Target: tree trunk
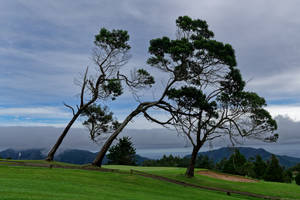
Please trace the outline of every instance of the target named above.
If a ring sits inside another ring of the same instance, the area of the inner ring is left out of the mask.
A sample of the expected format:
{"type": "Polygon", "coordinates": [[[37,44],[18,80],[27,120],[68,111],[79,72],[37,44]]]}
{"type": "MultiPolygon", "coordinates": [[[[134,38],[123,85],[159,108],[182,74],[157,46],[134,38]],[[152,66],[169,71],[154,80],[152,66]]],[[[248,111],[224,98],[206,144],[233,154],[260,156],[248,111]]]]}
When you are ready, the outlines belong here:
{"type": "Polygon", "coordinates": [[[194,177],[194,170],[197,157],[198,152],[200,148],[200,146],[194,146],[193,149],[190,162],[189,166],[187,168],[185,175],[186,176],[192,178],[190,177],[194,177]]]}
{"type": "Polygon", "coordinates": [[[111,135],[102,147],[100,151],[97,155],[93,162],[92,161],[92,165],[96,166],[101,167],[102,163],[103,160],[105,155],[112,143],[126,126],[133,118],[141,112],[143,111],[143,106],[140,104],[134,111],[130,113],[122,123],[118,129],[111,135]]]}
{"type": "Polygon", "coordinates": [[[76,114],[74,115],[73,116],[69,123],[68,124],[65,128],[55,144],[49,152],[46,159],[44,160],[49,161],[53,161],[54,157],[54,156],[56,152],[66,135],[73,124],[79,116],[81,112],[81,110],[78,110],[76,114]]]}

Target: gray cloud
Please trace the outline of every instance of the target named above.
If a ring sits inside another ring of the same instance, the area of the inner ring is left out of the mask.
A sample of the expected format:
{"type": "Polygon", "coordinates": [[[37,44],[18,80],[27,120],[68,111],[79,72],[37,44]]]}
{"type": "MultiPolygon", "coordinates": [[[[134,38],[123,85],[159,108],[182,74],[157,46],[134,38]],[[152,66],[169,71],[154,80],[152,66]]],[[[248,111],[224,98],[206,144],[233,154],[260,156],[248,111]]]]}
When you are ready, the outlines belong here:
{"type": "MultiPolygon", "coordinates": [[[[19,149],[38,148],[42,148],[49,149],[54,143],[61,132],[63,128],[45,127],[13,127],[0,127],[0,149],[13,148],[19,149]]],[[[136,148],[140,151],[147,149],[148,153],[152,151],[168,152],[171,148],[174,151],[181,151],[188,152],[191,146],[185,138],[179,135],[174,131],[167,129],[161,129],[126,129],[121,133],[120,137],[125,136],[130,136],[136,148]],[[183,149],[187,147],[187,151],[183,149]]],[[[238,146],[243,146],[262,147],[274,153],[283,154],[293,156],[300,157],[299,151],[300,135],[299,131],[300,129],[300,122],[296,122],[286,117],[278,116],[276,119],[279,127],[278,132],[280,136],[277,143],[265,143],[255,140],[245,140],[238,146]]],[[[73,128],[65,139],[60,149],[84,149],[94,151],[98,151],[102,145],[103,140],[96,144],[89,139],[87,131],[81,128],[73,128]]],[[[206,144],[202,150],[206,150],[230,145],[226,139],[219,140],[215,140],[212,144],[206,144]]]]}
{"type": "MultiPolygon", "coordinates": [[[[145,63],[148,56],[147,50],[150,39],[164,36],[175,37],[175,19],[180,15],[185,15],[206,20],[215,34],[217,40],[232,44],[236,51],[238,65],[245,80],[250,80],[247,87],[265,97],[267,101],[273,104],[280,103],[286,104],[290,102],[296,103],[300,101],[299,79],[300,27],[300,14],[298,10],[300,2],[292,0],[281,1],[263,0],[244,1],[236,0],[218,1],[220,0],[186,1],[173,0],[161,1],[157,0],[151,1],[130,0],[126,1],[93,0],[87,1],[72,1],[68,0],[52,1],[17,0],[1,2],[0,13],[0,91],[2,95],[0,101],[0,106],[17,107],[29,107],[45,105],[61,105],[62,101],[74,103],[79,89],[73,83],[74,78],[78,77],[87,65],[93,67],[90,58],[94,35],[103,27],[128,30],[131,37],[132,52],[133,56],[124,71],[128,72],[132,68],[142,66],[148,68],[145,63]]],[[[15,147],[29,147],[33,144],[39,147],[47,147],[54,142],[61,129],[46,127],[0,127],[0,148],[15,147]]],[[[166,130],[157,129],[145,131],[137,130],[126,131],[134,135],[134,139],[139,147],[153,148],[157,145],[172,147],[185,146],[185,142],[174,133],[163,134],[166,130]],[[140,132],[148,132],[144,136],[140,136],[140,132]]],[[[299,123],[279,116],[278,120],[281,136],[278,144],[269,147],[276,147],[291,144],[299,143],[299,123]]],[[[74,129],[68,138],[64,143],[66,147],[73,147],[97,149],[97,145],[90,143],[84,131],[80,129],[74,129]]],[[[112,111],[123,117],[134,105],[130,94],[126,94],[114,103],[106,103],[112,106],[112,111]]],[[[151,70],[157,78],[157,84],[151,92],[147,91],[140,94],[145,98],[151,98],[158,95],[164,78],[161,72],[151,70]]],[[[250,141],[251,145],[267,145],[250,141]]]]}
{"type": "Polygon", "coordinates": [[[0,35],[2,76],[1,77],[2,86],[1,90],[9,94],[2,103],[17,100],[16,95],[9,93],[5,88],[12,90],[22,89],[24,95],[23,100],[29,103],[32,99],[29,94],[35,95],[43,93],[46,97],[41,102],[54,96],[52,100],[65,99],[77,93],[77,89],[73,84],[72,79],[82,72],[84,67],[91,64],[89,59],[94,35],[98,32],[100,27],[127,29],[131,35],[132,53],[133,57],[129,65],[133,67],[145,66],[149,40],[164,35],[175,36],[175,19],[180,15],[189,15],[195,18],[205,19],[215,33],[218,40],[231,43],[236,50],[238,63],[245,79],[250,80],[249,89],[254,90],[271,100],[291,98],[298,99],[300,94],[297,88],[298,73],[300,40],[299,31],[299,15],[298,10],[299,2],[293,1],[276,2],[269,0],[242,1],[232,0],[224,2],[213,0],[200,1],[192,0],[187,3],[180,1],[140,1],[134,0],[117,2],[105,0],[85,2],[81,1],[71,2],[67,0],[57,2],[49,1],[38,2],[31,0],[25,2],[21,1],[7,1],[2,3],[0,24],[2,28],[0,35]],[[286,78],[277,78],[278,74],[286,74],[286,78]],[[11,77],[14,81],[7,80],[5,76],[11,77]]]}

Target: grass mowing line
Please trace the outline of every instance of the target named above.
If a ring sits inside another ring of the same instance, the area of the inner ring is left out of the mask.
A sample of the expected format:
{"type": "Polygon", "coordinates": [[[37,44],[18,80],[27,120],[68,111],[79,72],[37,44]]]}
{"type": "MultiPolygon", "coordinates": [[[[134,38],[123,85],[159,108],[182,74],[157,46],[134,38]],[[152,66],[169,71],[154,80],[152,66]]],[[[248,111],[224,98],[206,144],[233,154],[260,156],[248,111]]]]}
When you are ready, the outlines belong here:
{"type": "Polygon", "coordinates": [[[258,194],[247,192],[237,191],[224,189],[222,188],[218,188],[203,186],[201,186],[176,180],[165,177],[152,174],[136,170],[131,169],[129,173],[138,175],[155,179],[169,182],[174,183],[180,185],[187,186],[191,187],[204,189],[214,191],[224,192],[228,195],[232,194],[230,193],[236,194],[248,196],[258,198],[274,200],[280,200],[283,198],[277,197],[269,196],[258,194]]]}

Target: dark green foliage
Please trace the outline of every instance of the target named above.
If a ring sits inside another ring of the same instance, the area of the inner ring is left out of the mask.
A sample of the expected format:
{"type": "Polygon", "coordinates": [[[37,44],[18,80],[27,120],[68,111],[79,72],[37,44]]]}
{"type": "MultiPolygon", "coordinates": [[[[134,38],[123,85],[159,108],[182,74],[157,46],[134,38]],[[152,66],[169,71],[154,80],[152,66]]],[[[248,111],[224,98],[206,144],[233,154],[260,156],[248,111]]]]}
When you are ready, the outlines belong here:
{"type": "Polygon", "coordinates": [[[253,164],[254,164],[254,169],[253,167],[255,174],[255,178],[262,179],[265,173],[267,166],[267,165],[262,159],[260,155],[257,155],[255,160],[253,164]]]}
{"type": "Polygon", "coordinates": [[[300,173],[298,173],[295,178],[295,181],[297,185],[300,185],[300,173]]]}
{"type": "Polygon", "coordinates": [[[224,157],[220,162],[216,163],[216,170],[223,172],[224,170],[225,165],[227,161],[228,160],[224,157]]]}
{"type": "Polygon", "coordinates": [[[197,158],[195,166],[197,168],[212,169],[214,169],[215,168],[214,161],[208,158],[210,157],[207,156],[199,155],[197,158]]]}
{"type": "Polygon", "coordinates": [[[192,30],[200,35],[201,35],[205,38],[210,38],[214,36],[213,32],[208,30],[208,25],[206,22],[206,21],[198,19],[196,20],[192,20],[190,17],[186,16],[180,16],[176,21],[176,25],[182,29],[184,31],[188,32],[192,30]]]}
{"type": "Polygon", "coordinates": [[[256,177],[256,174],[254,170],[254,166],[253,162],[249,161],[247,161],[242,167],[241,174],[249,177],[256,177]]]}
{"type": "Polygon", "coordinates": [[[104,28],[102,28],[99,32],[99,34],[95,36],[95,42],[94,40],[95,45],[105,49],[110,48],[110,49],[114,49],[129,50],[130,48],[129,43],[128,45],[129,36],[127,31],[121,30],[114,30],[110,31],[104,28]]]}
{"type": "Polygon", "coordinates": [[[259,179],[263,179],[267,181],[283,182],[287,183],[291,183],[293,179],[292,168],[287,170],[280,166],[276,156],[272,155],[271,160],[266,163],[263,161],[260,155],[257,155],[255,161],[253,158],[246,161],[245,157],[237,150],[231,156],[228,160],[224,158],[218,163],[216,163],[216,170],[227,173],[241,175],[245,175],[254,178],[259,179]]]}
{"type": "Polygon", "coordinates": [[[264,175],[264,180],[269,181],[279,182],[283,182],[283,174],[284,170],[283,169],[279,164],[278,160],[275,155],[272,155],[271,160],[268,162],[266,171],[264,175]]]}
{"type": "MultiPolygon", "coordinates": [[[[186,167],[188,166],[190,162],[190,158],[188,157],[184,157],[182,158],[178,156],[169,155],[169,156],[164,155],[161,159],[153,160],[148,160],[144,161],[142,165],[145,166],[165,166],[172,167],[186,167]]],[[[198,168],[213,169],[215,168],[213,160],[210,159],[206,156],[201,155],[197,157],[195,167],[198,168]]]]}
{"type": "Polygon", "coordinates": [[[181,158],[177,156],[169,155],[170,156],[162,155],[164,156],[160,159],[154,160],[148,160],[144,161],[142,165],[145,166],[164,166],[177,167],[182,166],[182,162],[183,163],[181,158]]]}
{"type": "Polygon", "coordinates": [[[300,172],[300,163],[297,164],[290,169],[294,171],[300,172]]]}
{"type": "Polygon", "coordinates": [[[123,89],[121,83],[122,82],[118,79],[109,79],[111,80],[107,80],[102,86],[104,91],[105,91],[106,95],[112,95],[112,100],[115,100],[115,97],[119,96],[123,93],[123,89]]]}
{"type": "Polygon", "coordinates": [[[293,174],[291,170],[284,170],[283,175],[283,182],[287,183],[291,183],[293,180],[293,174]]]}
{"type": "Polygon", "coordinates": [[[107,107],[101,107],[101,105],[92,104],[83,111],[81,115],[83,117],[87,119],[83,122],[83,126],[87,127],[90,132],[90,136],[93,141],[96,141],[96,138],[102,134],[109,133],[117,129],[119,125],[118,121],[113,118],[113,113],[109,111],[107,107]]]}
{"type": "Polygon", "coordinates": [[[250,171],[248,172],[245,168],[246,166],[245,165],[247,160],[246,159],[239,151],[239,150],[236,149],[234,154],[232,154],[228,160],[224,165],[224,167],[223,172],[228,173],[241,175],[245,175],[246,173],[250,173],[250,171]]]}
{"type": "Polygon", "coordinates": [[[186,109],[194,108],[207,112],[209,116],[210,115],[217,117],[219,115],[215,112],[216,110],[216,102],[214,101],[208,102],[206,95],[202,93],[202,91],[194,87],[187,87],[185,86],[179,89],[175,89],[173,88],[169,90],[167,94],[168,98],[173,100],[177,102],[178,106],[183,107],[186,109]]]}
{"type": "MultiPolygon", "coordinates": [[[[180,84],[174,85],[166,92],[168,100],[162,107],[171,114],[174,119],[172,125],[185,134],[193,146],[193,159],[187,172],[188,176],[193,176],[193,170],[196,158],[195,155],[206,141],[214,139],[218,137],[227,136],[233,141],[241,137],[252,137],[263,140],[273,142],[277,140],[278,135],[273,132],[277,129],[276,121],[272,119],[271,115],[263,108],[266,104],[264,98],[258,96],[256,93],[245,91],[245,83],[242,78],[241,74],[237,67],[234,49],[230,45],[214,40],[214,33],[210,30],[206,21],[198,19],[194,20],[187,16],[182,16],[175,21],[178,28],[178,37],[174,40],[164,37],[151,40],[149,50],[151,56],[148,60],[148,64],[158,68],[165,72],[171,73],[174,81],[180,82],[180,84]]],[[[244,170],[243,166],[246,162],[245,157],[242,163],[236,163],[234,160],[239,158],[232,158],[222,166],[227,173],[248,174],[253,174],[251,170],[244,170]]]]}
{"type": "Polygon", "coordinates": [[[154,77],[149,74],[150,73],[143,69],[138,69],[137,71],[139,82],[144,82],[142,83],[146,85],[150,85],[150,86],[155,83],[154,78],[154,77]]]}
{"type": "Polygon", "coordinates": [[[110,164],[125,165],[136,165],[136,159],[135,161],[136,152],[134,147],[129,137],[124,137],[119,139],[118,138],[118,143],[110,148],[107,157],[109,159],[108,163],[110,164]]]}

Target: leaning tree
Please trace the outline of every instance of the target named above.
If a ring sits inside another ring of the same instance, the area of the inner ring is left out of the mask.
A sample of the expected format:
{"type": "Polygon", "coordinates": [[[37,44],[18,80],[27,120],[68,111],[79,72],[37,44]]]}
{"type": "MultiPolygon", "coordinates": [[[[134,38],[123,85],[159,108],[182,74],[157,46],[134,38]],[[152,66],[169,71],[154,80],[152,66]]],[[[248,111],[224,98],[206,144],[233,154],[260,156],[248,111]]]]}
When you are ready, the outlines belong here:
{"type": "MultiPolygon", "coordinates": [[[[120,73],[120,68],[126,64],[130,56],[129,55],[130,45],[128,44],[129,36],[126,30],[114,30],[110,31],[104,28],[103,27],[95,37],[95,42],[94,40],[95,47],[93,51],[93,60],[97,68],[89,76],[88,68],[86,69],[81,83],[80,100],[79,104],[74,107],[67,104],[64,105],[72,110],[73,116],[52,148],[49,152],[46,161],[52,161],[57,150],[71,127],[81,114],[85,115],[85,114],[92,109],[87,109],[97,101],[105,100],[110,97],[114,100],[117,96],[121,95],[123,91],[121,82],[124,81],[134,88],[144,87],[153,83],[154,81],[148,72],[142,69],[136,70],[133,73],[132,79],[129,79],[127,76],[120,73]]],[[[94,134],[97,127],[93,127],[90,131],[94,134]]],[[[111,123],[112,121],[108,119],[107,123],[111,123]]],[[[102,122],[102,129],[105,124],[106,123],[102,122]]],[[[110,113],[105,113],[104,115],[109,114],[110,113]]]]}
{"type": "MultiPolygon", "coordinates": [[[[198,152],[205,142],[209,141],[222,136],[228,136],[233,143],[238,136],[247,137],[263,138],[267,141],[272,141],[276,140],[278,135],[272,133],[277,128],[276,123],[271,117],[267,111],[262,108],[265,106],[265,100],[254,93],[244,91],[245,82],[243,81],[240,73],[236,66],[235,54],[233,48],[228,44],[224,44],[213,39],[214,35],[212,31],[209,30],[206,22],[202,20],[193,20],[187,16],[177,18],[176,23],[178,30],[178,37],[174,40],[164,37],[151,40],[149,50],[151,56],[146,63],[160,70],[165,74],[167,84],[162,89],[161,94],[157,100],[145,102],[141,102],[125,119],[109,137],[105,142],[100,151],[93,162],[93,165],[100,166],[105,154],[112,143],[131,120],[139,114],[143,114],[146,119],[164,126],[173,125],[179,132],[184,134],[190,141],[193,147],[191,162],[187,170],[186,175],[190,177],[194,176],[194,170],[195,160],[198,152]],[[168,113],[170,117],[165,121],[160,121],[148,112],[153,108],[157,108],[168,113]],[[270,135],[266,136],[269,131],[270,135]]],[[[130,82],[125,82],[130,85],[130,82]]]]}
{"type": "Polygon", "coordinates": [[[169,112],[172,116],[171,124],[190,141],[193,147],[190,163],[185,175],[189,177],[194,177],[194,168],[197,155],[200,149],[207,141],[211,141],[219,137],[228,136],[231,142],[235,143],[239,137],[251,137],[268,141],[276,141],[279,136],[273,132],[277,129],[276,122],[264,108],[266,104],[265,100],[252,92],[244,91],[245,84],[239,71],[236,66],[236,61],[234,51],[231,45],[222,43],[213,39],[214,35],[212,31],[209,30],[206,22],[202,20],[193,20],[186,16],[177,18],[176,22],[178,29],[177,39],[171,40],[166,37],[161,38],[151,41],[150,53],[154,56],[147,61],[152,65],[156,66],[174,74],[175,79],[181,82],[167,90],[167,95],[168,99],[163,104],[157,105],[162,109],[169,112]]]}

